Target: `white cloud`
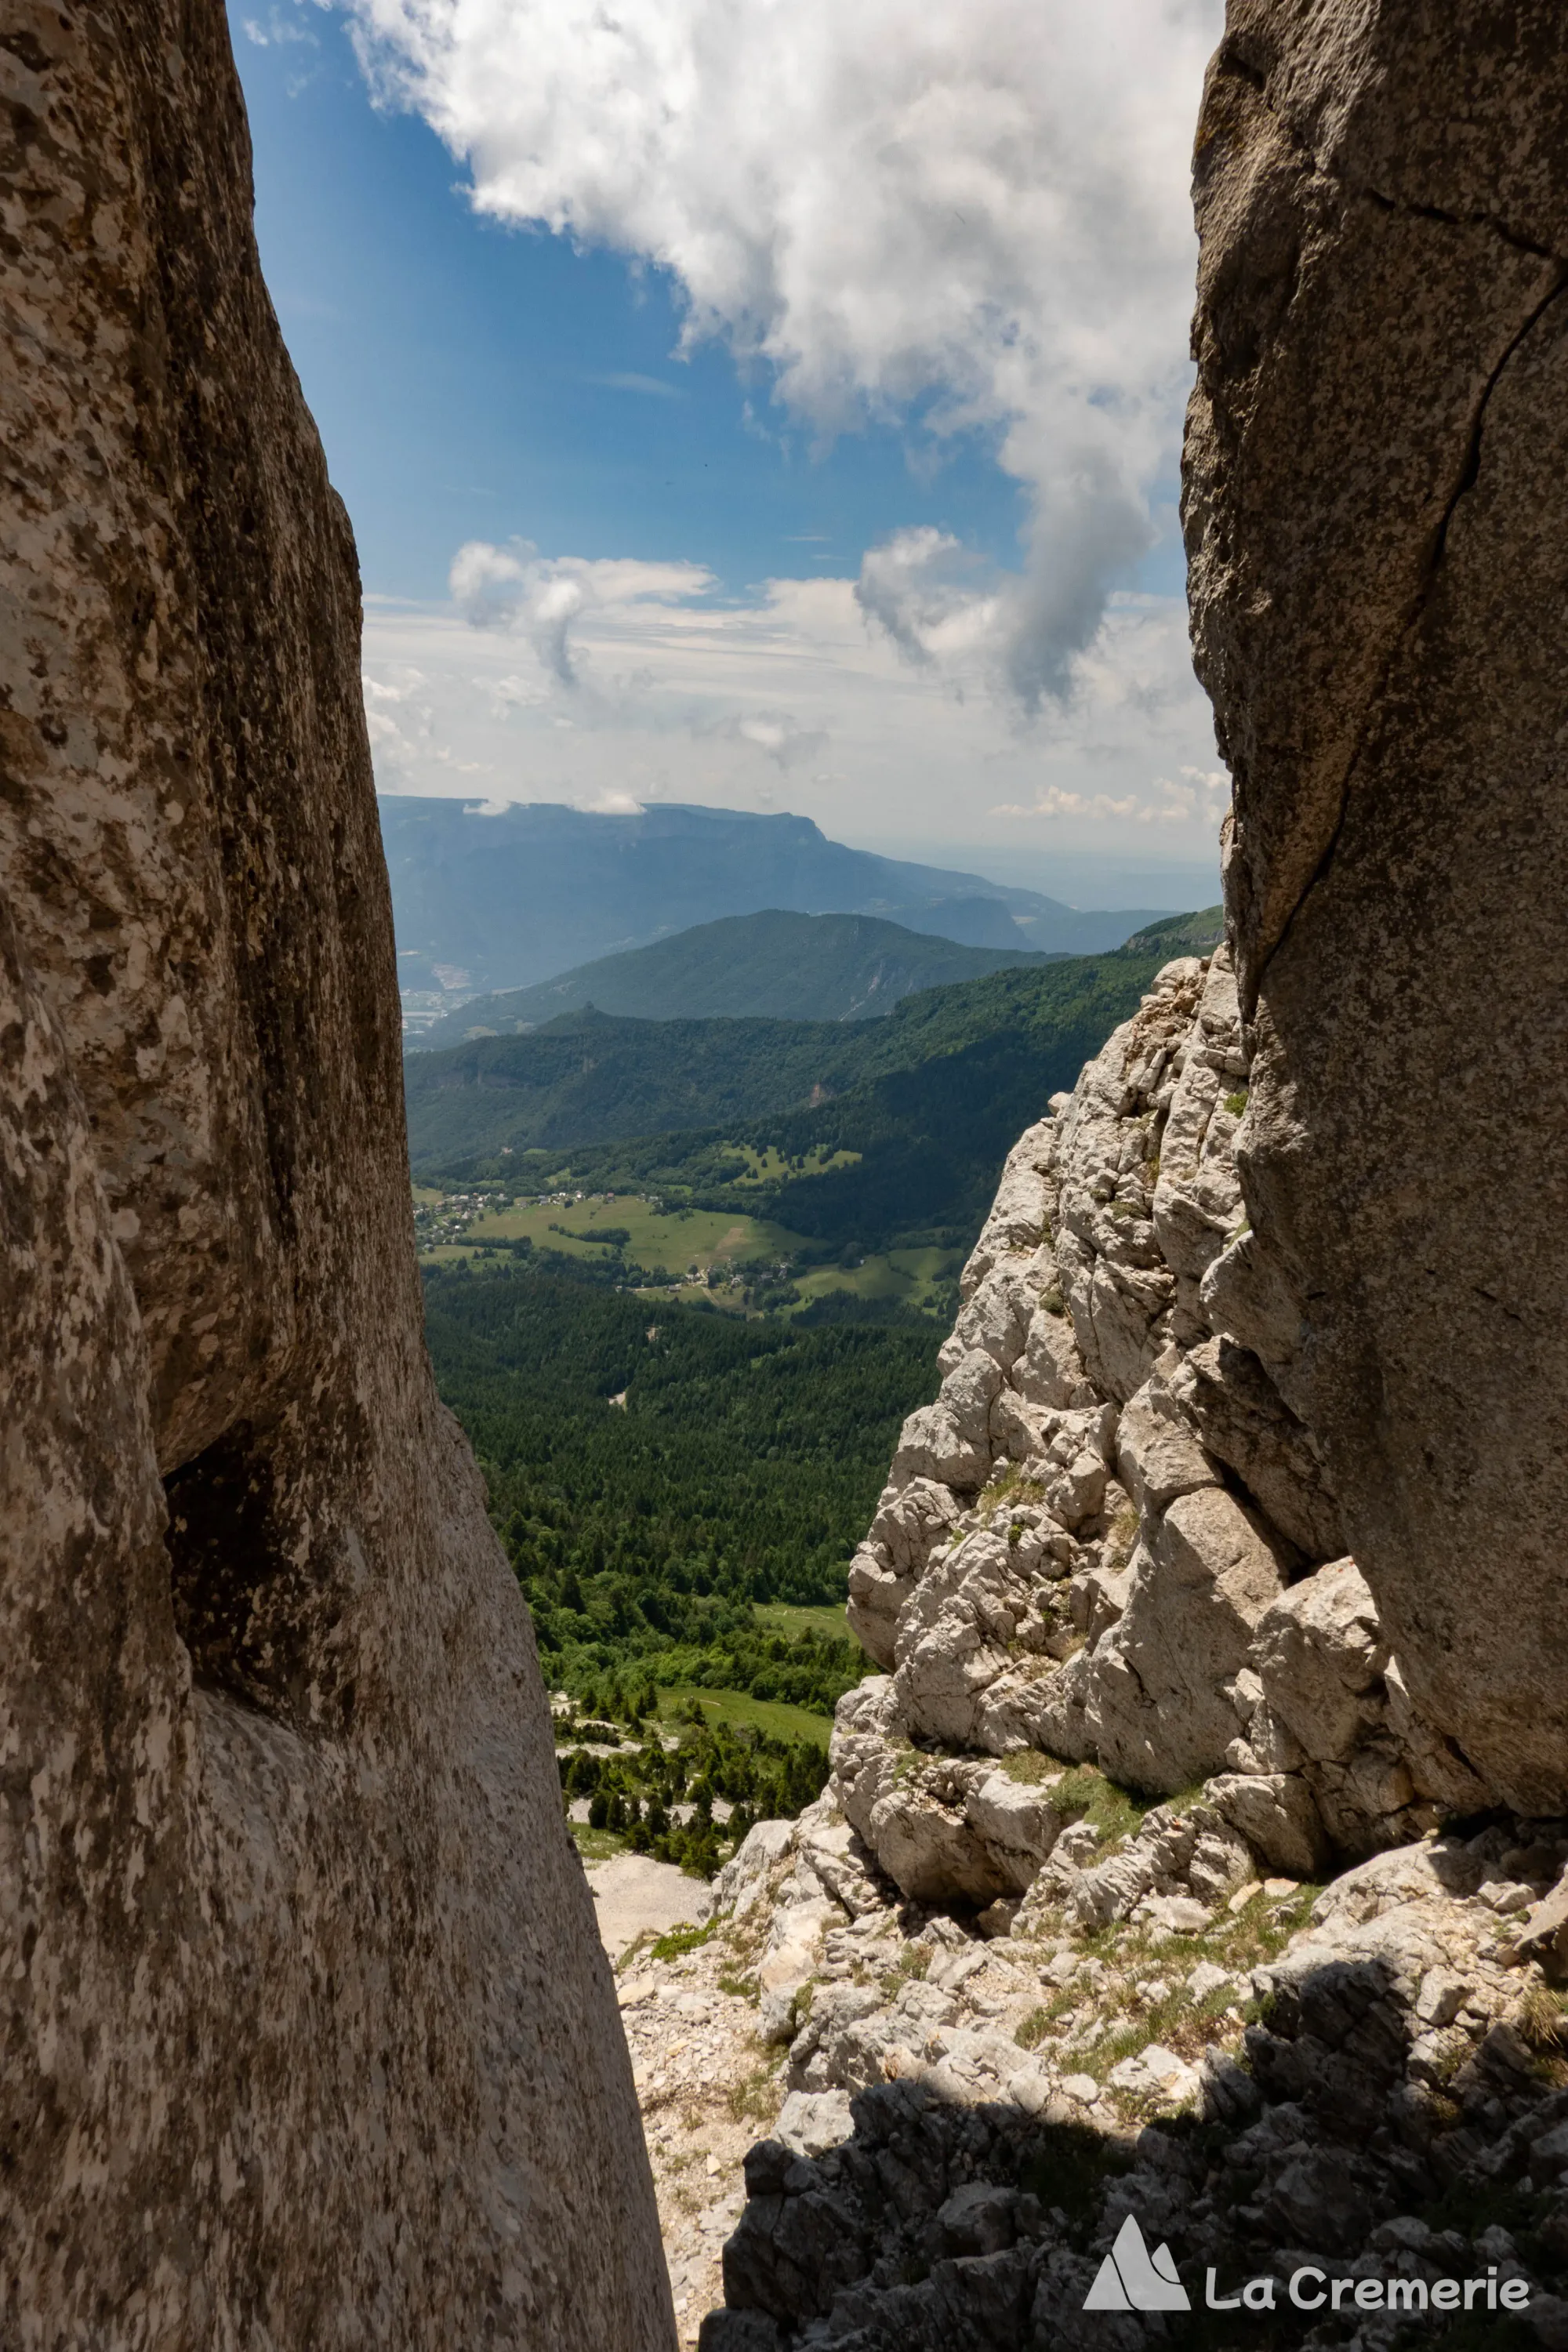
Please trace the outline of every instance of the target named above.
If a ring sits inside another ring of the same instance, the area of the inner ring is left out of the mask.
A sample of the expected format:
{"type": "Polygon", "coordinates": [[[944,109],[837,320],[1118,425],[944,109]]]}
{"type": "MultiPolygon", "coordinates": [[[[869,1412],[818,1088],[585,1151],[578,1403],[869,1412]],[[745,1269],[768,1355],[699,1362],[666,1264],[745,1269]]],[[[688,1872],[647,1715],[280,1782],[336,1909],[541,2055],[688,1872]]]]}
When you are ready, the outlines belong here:
{"type": "Polygon", "coordinates": [[[484,623],[476,628],[458,606],[366,605],[366,698],[381,789],[623,809],[660,799],[763,809],[785,806],[814,817],[830,835],[904,845],[952,840],[956,823],[973,843],[973,856],[1105,849],[1140,838],[1152,862],[1211,857],[1224,780],[1213,772],[1209,712],[1191,674],[1184,609],[1178,600],[1117,593],[1078,666],[1073,699],[1021,729],[1003,706],[953,690],[989,656],[971,609],[987,593],[959,572],[955,611],[942,610],[942,549],[918,549],[883,584],[919,638],[941,655],[913,663],[883,627],[868,626],[863,580],[778,578],[743,602],[717,602],[697,568],[543,560],[531,550],[471,549],[458,582],[484,623]],[[559,637],[539,599],[563,584],[583,592],[559,637]]]}
{"type": "Polygon", "coordinates": [[[683,388],[664,380],[636,372],[609,371],[585,373],[582,379],[584,383],[604,388],[630,392],[671,401],[683,400],[687,395],[683,388]]]}
{"type": "Polygon", "coordinates": [[[972,555],[956,538],[927,526],[905,530],[865,554],[854,594],[864,614],[885,630],[907,658],[928,668],[942,663],[951,669],[990,645],[1007,590],[994,570],[972,555]]]}
{"type": "Polygon", "coordinates": [[[301,44],[317,45],[317,36],[296,19],[285,17],[275,8],[266,22],[251,17],[243,19],[244,31],[252,44],[260,47],[301,44]]]}
{"type": "Polygon", "coordinates": [[[1155,536],[1154,493],[1173,457],[1184,388],[1194,253],[1187,191],[1188,157],[1204,63],[1222,27],[1222,0],[348,0],[367,67],[384,91],[419,110],[469,167],[479,209],[616,248],[669,270],[688,302],[687,341],[722,333],[742,359],[765,363],[783,403],[826,435],[871,415],[900,418],[931,447],[971,429],[986,434],[1029,501],[1024,572],[963,599],[955,551],[891,542],[864,573],[862,603],[917,665],[942,665],[944,628],[968,628],[988,669],[1026,711],[1081,690],[1078,660],[1097,647],[1108,595],[1155,536]]]}
{"type": "Polygon", "coordinates": [[[689,562],[649,562],[628,559],[542,558],[531,541],[514,541],[507,549],[474,541],[458,549],[448,577],[453,599],[463,617],[475,628],[521,628],[531,641],[544,670],[560,684],[570,688],[580,684],[571,638],[573,625],[590,610],[679,601],[700,595],[716,584],[713,574],[689,562]]]}
{"type": "Polygon", "coordinates": [[[1212,828],[1220,822],[1228,791],[1228,778],[1221,772],[1205,772],[1184,766],[1179,772],[1190,782],[1179,784],[1163,775],[1152,779],[1151,790],[1155,798],[1131,792],[1119,798],[1103,792],[1090,794],[1053,784],[1041,787],[1032,803],[999,803],[991,810],[992,816],[1008,818],[1099,817],[1147,827],[1177,825],[1189,828],[1197,818],[1212,828]]]}
{"type": "Polygon", "coordinates": [[[801,728],[791,712],[763,710],[732,715],[715,727],[693,730],[721,736],[725,740],[757,749],[781,771],[786,772],[820,758],[828,749],[829,738],[824,730],[801,728]]]}

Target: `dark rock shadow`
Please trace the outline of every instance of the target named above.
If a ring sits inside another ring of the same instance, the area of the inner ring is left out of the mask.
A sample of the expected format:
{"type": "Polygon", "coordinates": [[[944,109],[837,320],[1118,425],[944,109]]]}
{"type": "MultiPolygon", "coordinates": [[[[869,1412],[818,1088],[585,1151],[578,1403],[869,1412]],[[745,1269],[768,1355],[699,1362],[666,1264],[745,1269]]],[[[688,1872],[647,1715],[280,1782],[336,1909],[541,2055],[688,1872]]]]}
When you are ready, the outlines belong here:
{"type": "Polygon", "coordinates": [[[1129,2127],[1125,2137],[1034,2116],[1010,2104],[955,2105],[912,2080],[880,2084],[854,2096],[851,2138],[815,2159],[764,2140],[746,2158],[747,2206],[724,2253],[725,2307],[704,2321],[699,2352],[793,2352],[821,2344],[839,2352],[1141,2352],[1141,2347],[1438,2345],[1474,2348],[1568,2345],[1568,2299],[1553,2336],[1552,2303],[1568,2293],[1568,2064],[1498,2023],[1447,2081],[1435,2080],[1429,2040],[1399,2000],[1386,1963],[1361,1958],[1279,1970],[1264,2018],[1247,2029],[1243,2063],[1216,2055],[1205,2067],[1200,2112],[1129,2127]],[[1130,2215],[1150,2251],[1167,2244],[1191,2307],[1151,2312],[1083,2307],[1106,2254],[1130,2215]],[[1401,2280],[1399,2315],[1384,2310],[1373,2328],[1347,2288],[1339,2307],[1298,2308],[1288,2293],[1291,2273],[1307,2266],[1324,2275],[1401,2280]],[[1544,2330],[1502,2309],[1421,2310],[1438,2281],[1488,2277],[1525,2276],[1544,2330]]]}

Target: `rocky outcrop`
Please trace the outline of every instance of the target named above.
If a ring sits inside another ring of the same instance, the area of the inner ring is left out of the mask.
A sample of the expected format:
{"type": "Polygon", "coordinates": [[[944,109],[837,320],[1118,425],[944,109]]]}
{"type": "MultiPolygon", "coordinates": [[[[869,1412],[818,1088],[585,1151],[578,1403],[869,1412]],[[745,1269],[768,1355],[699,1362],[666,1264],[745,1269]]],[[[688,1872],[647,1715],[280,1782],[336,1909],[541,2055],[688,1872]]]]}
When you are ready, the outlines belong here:
{"type": "Polygon", "coordinates": [[[1252,1232],[1213,1274],[1220,1317],[1317,1440],[1344,1528],[1415,1706],[1489,1789],[1522,1808],[1557,1809],[1568,1795],[1568,1270],[1562,1189],[1568,1100],[1561,911],[1568,884],[1568,797],[1563,781],[1561,618],[1568,576],[1562,488],[1568,448],[1568,84],[1558,13],[1547,5],[1370,5],[1346,9],[1232,0],[1197,134],[1196,186],[1202,256],[1185,489],[1194,646],[1236,788],[1226,887],[1251,1053],[1251,1093],[1237,1153],[1252,1232]]]}
{"type": "Polygon", "coordinates": [[[357,684],[358,591],[352,541],[263,291],[251,236],[246,127],[218,0],[128,0],[115,9],[12,9],[4,41],[5,565],[0,606],[0,1181],[5,1187],[6,1378],[0,1660],[0,2011],[5,2046],[0,2302],[31,2344],[178,2347],[504,2345],[637,2352],[670,2340],[670,2308],[626,2053],[581,1872],[566,1836],[527,1615],[487,1525],[474,1465],[434,1395],[422,1347],[405,1160],[392,932],[357,684]]]}
{"type": "MultiPolygon", "coordinates": [[[[1499,1823],[1472,1837],[1429,1838],[1353,1866],[1318,1895],[1284,1883],[1241,1888],[1214,1919],[1101,1926],[1084,1918],[1068,1935],[986,1941],[906,1907],[842,1921],[827,1940],[785,2071],[790,2088],[769,2137],[745,2158],[746,2207],[724,2252],[725,2305],[703,2325],[701,2352],[778,2352],[806,2343],[868,2352],[1013,2352],[1211,2341],[1204,2308],[1215,2297],[1262,2343],[1342,2344],[1384,2352],[1468,2309],[1479,2318],[1478,2343],[1558,2346],[1568,2340],[1568,2089],[1563,2003],[1531,1958],[1558,1935],[1568,1878],[1542,1895],[1568,1853],[1568,1823],[1499,1823]],[[1130,2217],[1182,2294],[1163,2310],[1084,2307],[1130,2217]]],[[[1180,1837],[1167,1818],[1146,1841],[1173,1854],[1180,1837]]]]}
{"type": "Polygon", "coordinates": [[[1230,963],[1225,951],[1166,966],[1142,1008],[1015,1150],[969,1267],[938,1400],[908,1422],[871,1530],[850,1571],[850,1620],[887,1675],[866,1682],[841,1705],[833,1748],[836,1799],[884,1871],[912,1899],[983,1906],[1028,1891],[1070,1816],[1050,1795],[1062,1762],[1088,1761],[1134,1790],[1171,1793],[1203,1783],[1244,1876],[1252,1857],[1299,1874],[1417,1835],[1447,1809],[1483,1802],[1483,1786],[1416,1706],[1357,1563],[1345,1554],[1338,1503],[1316,1438],[1289,1408],[1263,1362],[1226,1327],[1221,1276],[1247,1235],[1234,1149],[1247,1109],[1249,1066],[1230,963]]]}

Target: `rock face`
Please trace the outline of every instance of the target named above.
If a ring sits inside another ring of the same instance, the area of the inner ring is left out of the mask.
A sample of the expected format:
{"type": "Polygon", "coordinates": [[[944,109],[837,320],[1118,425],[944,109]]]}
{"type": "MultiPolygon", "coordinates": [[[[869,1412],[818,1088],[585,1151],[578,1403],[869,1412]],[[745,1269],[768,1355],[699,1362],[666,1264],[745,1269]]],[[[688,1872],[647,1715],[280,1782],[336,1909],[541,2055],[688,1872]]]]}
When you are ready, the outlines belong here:
{"type": "MultiPolygon", "coordinates": [[[[1185,488],[1195,643],[1237,787],[1226,880],[1234,954],[1177,964],[1016,1152],[970,1267],[939,1400],[910,1421],[851,1584],[851,1616],[882,1673],[841,1702],[821,1820],[843,1811],[870,1891],[796,1950],[786,2107],[748,2164],[749,2198],[702,2352],[843,2344],[847,2352],[1004,2352],[1186,2340],[1162,2310],[1083,2308],[1131,2215],[1146,2273],[1282,2313],[1291,2271],[1345,2277],[1308,2341],[1392,2347],[1412,2311],[1512,2310],[1476,2337],[1568,2347],[1568,1460],[1561,1440],[1568,1398],[1568,1000],[1560,964],[1568,843],[1561,721],[1568,430],[1568,82],[1558,12],[1539,5],[1232,0],[1197,138],[1202,264],[1185,488]]],[[[776,1924],[807,1906],[760,1853],[734,1869],[773,1868],[776,1924]]]]}
{"type": "MultiPolygon", "coordinates": [[[[1356,1560],[1345,1555],[1339,1506],[1317,1438],[1291,1411],[1262,1360],[1227,1328],[1224,1276],[1247,1236],[1235,1152],[1247,1113],[1248,1063],[1230,963],[1225,952],[1167,965],[1141,1009],[1015,1150],[970,1265],[938,1400],[908,1422],[875,1521],[851,1570],[850,1620],[887,1674],[842,1702],[834,1740],[835,1797],[879,1864],[908,1897],[983,1906],[1028,1892],[1068,1818],[1050,1794],[1062,1760],[1087,1760],[1133,1789],[1169,1794],[1207,1781],[1214,1850],[1198,1873],[1247,1875],[1253,1859],[1300,1874],[1420,1834],[1444,1807],[1476,1807],[1490,1793],[1417,1706],[1356,1560]]],[[[1122,1910],[1182,1879],[1168,1857],[1147,1884],[1121,1889],[1122,1910]]]]}
{"type": "Polygon", "coordinates": [[[1217,1274],[1226,1320],[1318,1440],[1346,1531],[1416,1706],[1508,1802],[1546,1810],[1568,1797],[1568,1458],[1560,1438],[1568,1409],[1567,1003],[1561,945],[1568,854],[1561,709],[1568,404],[1568,84],[1558,12],[1542,1],[1320,7],[1236,0],[1210,76],[1196,150],[1202,261],[1185,489],[1194,644],[1236,786],[1226,890],[1254,1054],[1237,1163],[1253,1231],[1217,1274]]]}
{"type": "Polygon", "coordinates": [[[5,567],[0,607],[0,1181],[5,1186],[6,1373],[0,1702],[5,2181],[0,2193],[0,2299],[39,2343],[177,2347],[501,2346],[639,2352],[671,2340],[670,2307],[625,2049],[581,1872],[565,1833],[531,1633],[458,1432],[436,1402],[423,1352],[405,1160],[392,929],[356,678],[359,613],[353,547],[262,289],[250,230],[247,136],[218,0],[126,0],[114,9],[13,9],[4,47],[5,567]]]}

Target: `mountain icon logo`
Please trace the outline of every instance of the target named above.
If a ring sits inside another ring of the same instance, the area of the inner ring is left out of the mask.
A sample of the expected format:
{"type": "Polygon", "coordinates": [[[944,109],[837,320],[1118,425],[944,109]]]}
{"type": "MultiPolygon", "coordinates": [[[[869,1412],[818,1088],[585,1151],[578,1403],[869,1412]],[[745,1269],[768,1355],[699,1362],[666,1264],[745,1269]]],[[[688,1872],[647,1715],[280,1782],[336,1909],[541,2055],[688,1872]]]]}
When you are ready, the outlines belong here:
{"type": "Polygon", "coordinates": [[[1128,2216],[1085,2297],[1084,2310],[1123,2311],[1190,2310],[1191,2305],[1167,2246],[1162,2243],[1151,2257],[1137,2220],[1128,2216]]]}

